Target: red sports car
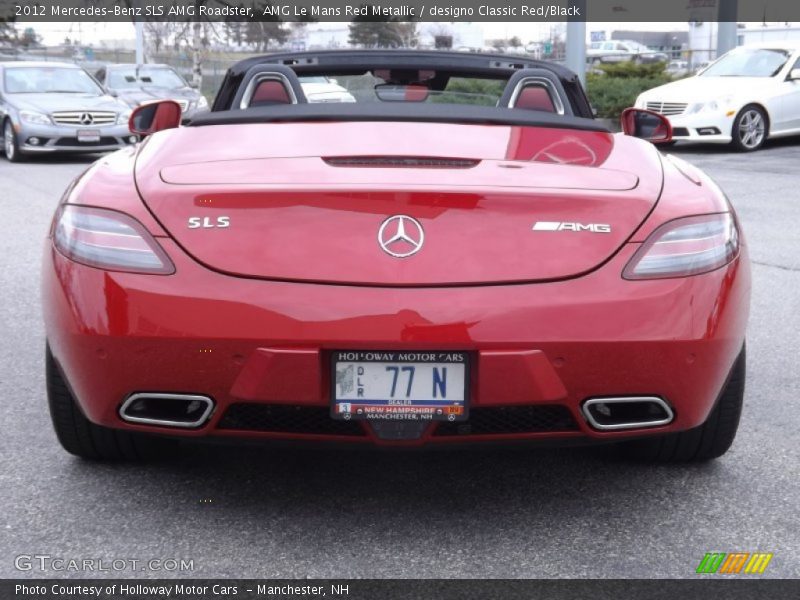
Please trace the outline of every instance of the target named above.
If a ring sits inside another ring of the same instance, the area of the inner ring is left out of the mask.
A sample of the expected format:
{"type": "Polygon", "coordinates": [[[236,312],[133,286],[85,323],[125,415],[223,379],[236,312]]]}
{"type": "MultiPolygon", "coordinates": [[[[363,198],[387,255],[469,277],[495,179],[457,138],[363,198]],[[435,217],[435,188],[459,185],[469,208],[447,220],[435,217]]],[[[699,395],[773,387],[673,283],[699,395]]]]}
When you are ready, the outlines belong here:
{"type": "Polygon", "coordinates": [[[412,446],[487,441],[615,442],[635,456],[653,460],[704,460],[724,454],[734,439],[742,406],[750,277],[747,249],[735,214],[723,192],[704,173],[676,158],[662,155],[652,142],[670,141],[669,124],[659,115],[631,108],[623,114],[624,133],[611,133],[596,121],[577,76],[561,67],[520,57],[447,53],[355,51],[271,55],[240,62],[228,71],[211,110],[180,127],[180,108],[171,100],[140,106],[131,117],[131,130],[147,138],[94,164],[69,187],[55,215],[45,254],[43,289],[48,346],[46,367],[50,407],[57,436],[67,451],[86,458],[136,458],[164,452],[178,438],[264,438],[412,446]],[[323,102],[304,91],[304,81],[323,76],[346,88],[356,102],[323,102]]]}

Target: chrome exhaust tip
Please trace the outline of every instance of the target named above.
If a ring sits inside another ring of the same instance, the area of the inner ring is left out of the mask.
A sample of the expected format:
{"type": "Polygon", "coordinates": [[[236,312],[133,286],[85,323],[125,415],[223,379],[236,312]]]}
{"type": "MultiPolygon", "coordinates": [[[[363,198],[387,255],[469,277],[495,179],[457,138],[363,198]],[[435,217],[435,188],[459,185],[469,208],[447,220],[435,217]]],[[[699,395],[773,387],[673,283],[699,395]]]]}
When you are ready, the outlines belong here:
{"type": "Polygon", "coordinates": [[[205,423],[214,409],[214,402],[210,397],[201,395],[166,393],[136,393],[129,396],[119,409],[119,415],[122,420],[132,423],[180,428],[197,428],[205,423]]]}
{"type": "Polygon", "coordinates": [[[592,398],[584,402],[582,406],[582,413],[592,428],[603,431],[635,429],[662,426],[671,423],[674,419],[674,412],[664,399],[654,396],[641,396],[639,397],[626,397],[592,398]]]}

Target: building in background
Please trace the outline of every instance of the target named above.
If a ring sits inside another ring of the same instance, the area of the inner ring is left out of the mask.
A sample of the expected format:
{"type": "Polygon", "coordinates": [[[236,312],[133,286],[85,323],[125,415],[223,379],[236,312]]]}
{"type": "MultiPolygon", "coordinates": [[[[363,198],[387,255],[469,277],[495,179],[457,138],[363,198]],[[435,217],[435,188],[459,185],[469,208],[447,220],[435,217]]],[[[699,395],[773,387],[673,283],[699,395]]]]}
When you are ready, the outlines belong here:
{"type": "Polygon", "coordinates": [[[780,25],[754,26],[739,31],[739,44],[748,44],[768,42],[791,41],[796,42],[800,45],[800,24],[784,24],[780,25]]]}
{"type": "Polygon", "coordinates": [[[302,31],[302,38],[295,43],[306,45],[295,49],[302,50],[339,49],[345,49],[350,47],[349,38],[350,33],[348,23],[331,22],[327,23],[310,23],[302,31]]]}
{"type": "MultiPolygon", "coordinates": [[[[792,23],[740,23],[738,26],[737,45],[743,45],[768,42],[793,41],[800,43],[800,25],[792,23]]],[[[694,69],[703,66],[717,58],[717,38],[718,24],[714,22],[690,22],[689,27],[689,53],[687,58],[694,69]]]]}
{"type": "Polygon", "coordinates": [[[691,71],[695,71],[717,58],[717,37],[718,27],[716,22],[706,21],[701,22],[689,22],[689,45],[687,59],[691,71]]]}
{"type": "MultiPolygon", "coordinates": [[[[624,30],[614,30],[611,35],[611,39],[618,41],[628,40],[637,42],[645,46],[650,50],[664,53],[668,55],[670,59],[679,59],[684,57],[684,53],[689,49],[689,31],[646,31],[624,30]]],[[[592,41],[604,41],[602,40],[595,40],[593,35],[592,41]]]]}

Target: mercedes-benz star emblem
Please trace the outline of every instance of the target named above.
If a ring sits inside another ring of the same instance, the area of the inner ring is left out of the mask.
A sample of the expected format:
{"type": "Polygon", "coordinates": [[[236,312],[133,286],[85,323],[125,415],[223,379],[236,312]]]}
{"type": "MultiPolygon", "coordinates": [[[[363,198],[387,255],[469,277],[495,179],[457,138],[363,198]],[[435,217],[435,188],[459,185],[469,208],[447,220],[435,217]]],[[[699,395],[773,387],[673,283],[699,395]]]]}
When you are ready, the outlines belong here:
{"type": "Polygon", "coordinates": [[[378,234],[378,241],[382,249],[388,254],[397,258],[406,258],[416,253],[422,248],[424,241],[424,231],[421,224],[415,219],[406,215],[393,215],[382,222],[378,234]]]}
{"type": "Polygon", "coordinates": [[[80,117],[80,121],[82,125],[91,125],[93,122],[93,116],[89,113],[83,113],[80,117]]]}

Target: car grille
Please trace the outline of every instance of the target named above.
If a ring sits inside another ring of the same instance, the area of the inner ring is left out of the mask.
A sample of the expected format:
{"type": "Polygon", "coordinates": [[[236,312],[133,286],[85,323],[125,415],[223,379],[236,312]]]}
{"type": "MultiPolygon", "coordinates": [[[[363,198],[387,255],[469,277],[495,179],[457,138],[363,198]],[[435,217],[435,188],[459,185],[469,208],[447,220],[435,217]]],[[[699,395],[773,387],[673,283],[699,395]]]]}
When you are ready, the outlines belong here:
{"type": "Polygon", "coordinates": [[[118,144],[118,140],[113,137],[101,137],[99,140],[90,142],[84,142],[80,141],[76,138],[60,138],[55,141],[54,146],[69,147],[114,146],[118,144]]]}
{"type": "Polygon", "coordinates": [[[186,112],[186,109],[187,111],[189,105],[189,101],[187,100],[179,99],[175,99],[174,101],[179,104],[182,112],[186,112]]]}
{"type": "Polygon", "coordinates": [[[434,437],[451,436],[466,436],[573,431],[580,429],[568,408],[560,405],[527,405],[524,406],[472,408],[468,420],[460,422],[441,422],[434,433],[434,437]]]}
{"type": "Polygon", "coordinates": [[[55,112],[51,115],[54,122],[62,125],[95,127],[115,124],[117,118],[117,114],[113,112],[83,111],[63,111],[61,112],[55,112]]]}
{"type": "Polygon", "coordinates": [[[646,105],[647,110],[659,113],[666,116],[679,115],[686,111],[688,104],[686,103],[654,102],[647,102],[646,105]]]}
{"type": "Polygon", "coordinates": [[[359,423],[352,421],[342,421],[331,419],[328,407],[260,404],[252,403],[236,403],[228,408],[220,422],[219,429],[282,433],[329,435],[354,437],[366,435],[359,423]]]}

